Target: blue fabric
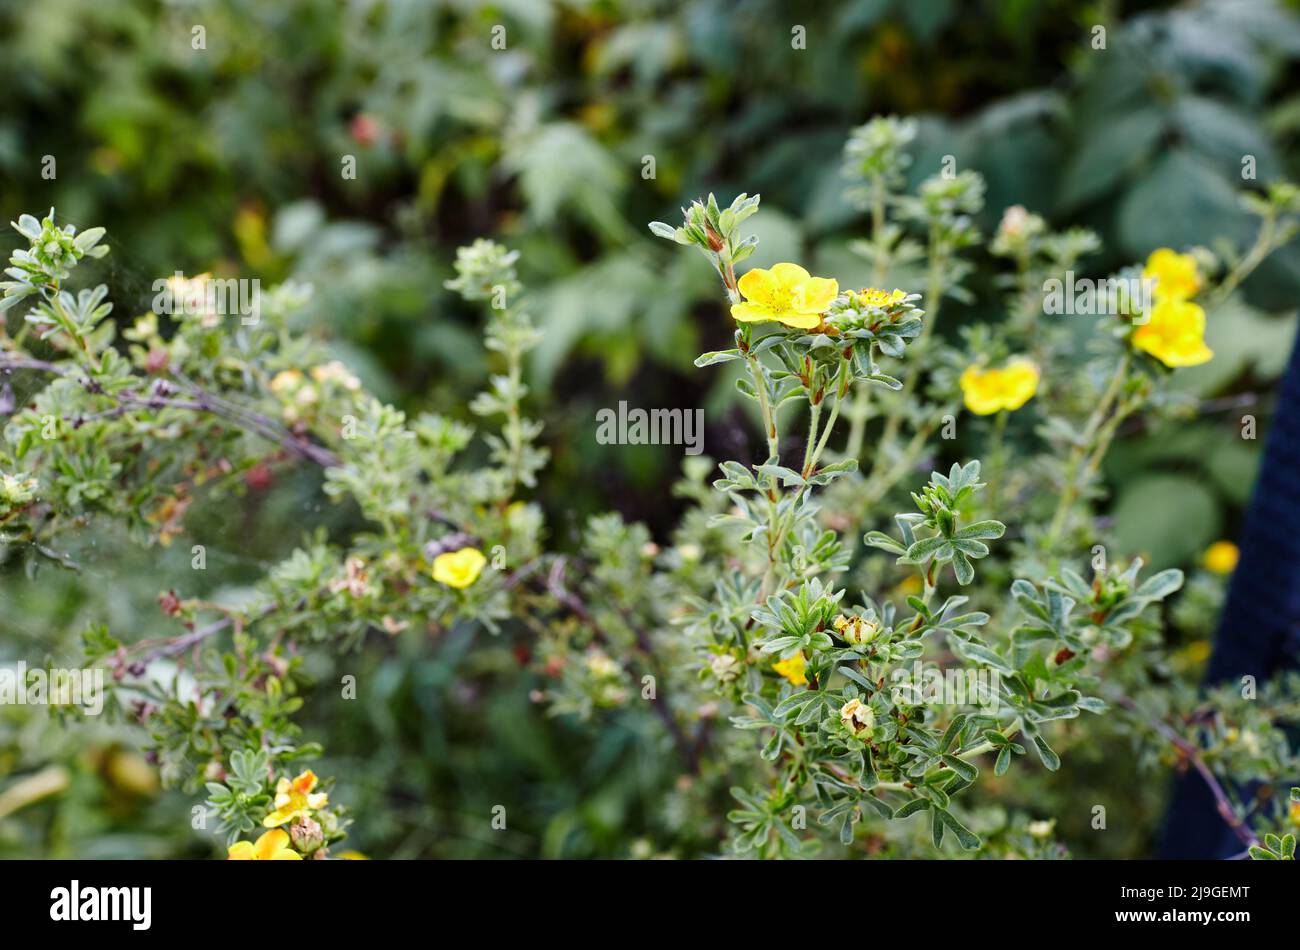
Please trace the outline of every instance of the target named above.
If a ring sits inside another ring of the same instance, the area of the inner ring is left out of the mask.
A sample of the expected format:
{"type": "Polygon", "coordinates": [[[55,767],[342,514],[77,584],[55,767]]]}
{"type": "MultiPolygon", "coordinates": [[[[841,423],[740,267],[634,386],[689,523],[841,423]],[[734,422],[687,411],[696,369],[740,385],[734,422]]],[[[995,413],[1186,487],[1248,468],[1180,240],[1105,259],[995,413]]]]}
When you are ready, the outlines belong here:
{"type": "MultiPolygon", "coordinates": [[[[1231,583],[1206,676],[1207,684],[1237,681],[1249,673],[1261,684],[1278,672],[1300,666],[1300,343],[1296,344],[1281,387],[1277,409],[1239,544],[1241,556],[1231,583]]],[[[1159,856],[1167,858],[1224,858],[1240,853],[1244,847],[1218,814],[1211,794],[1200,777],[1191,771],[1176,782],[1159,856]]]]}

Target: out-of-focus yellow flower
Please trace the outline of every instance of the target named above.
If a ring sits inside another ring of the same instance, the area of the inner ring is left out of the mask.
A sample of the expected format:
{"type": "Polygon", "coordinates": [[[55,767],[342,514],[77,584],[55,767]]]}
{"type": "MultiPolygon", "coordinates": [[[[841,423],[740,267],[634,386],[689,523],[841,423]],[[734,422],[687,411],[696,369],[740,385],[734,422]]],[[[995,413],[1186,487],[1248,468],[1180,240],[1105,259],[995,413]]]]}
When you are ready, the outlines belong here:
{"type": "Polygon", "coordinates": [[[777,673],[785,678],[792,684],[798,686],[807,685],[808,681],[805,674],[806,659],[801,651],[791,657],[774,663],[773,668],[777,673]]]}
{"type": "Polygon", "coordinates": [[[317,388],[296,368],[279,372],[272,378],[269,387],[273,393],[288,400],[287,404],[283,407],[282,414],[286,422],[295,423],[301,416],[301,412],[317,403],[319,396],[317,388]]]}
{"type": "Polygon", "coordinates": [[[345,860],[370,860],[368,856],[356,850],[346,850],[341,852],[337,855],[338,859],[345,860]]]}
{"type": "Polygon", "coordinates": [[[606,679],[618,677],[622,670],[621,666],[604,652],[598,650],[590,653],[586,659],[586,666],[589,673],[598,678],[606,679]]]}
{"type": "Polygon", "coordinates": [[[1236,568],[1239,558],[1239,549],[1233,542],[1226,540],[1220,540],[1213,543],[1205,550],[1202,560],[1205,568],[1215,573],[1222,574],[1229,574],[1236,568]]]}
{"type": "Polygon", "coordinates": [[[434,559],[432,567],[432,576],[435,581],[457,589],[467,588],[477,580],[487,562],[486,557],[476,548],[469,547],[440,554],[434,559]]]}
{"type": "Polygon", "coordinates": [[[1151,355],[1170,368],[1195,366],[1208,362],[1214,354],[1204,341],[1206,320],[1204,310],[1198,305],[1190,302],[1169,299],[1159,302],[1152,309],[1148,322],[1134,330],[1131,340],[1134,347],[1151,355]]]}
{"type": "Polygon", "coordinates": [[[288,833],[278,828],[263,833],[256,842],[240,841],[228,847],[228,860],[302,860],[302,856],[289,847],[290,839],[288,833]]]}
{"type": "Polygon", "coordinates": [[[292,369],[279,372],[271,379],[270,388],[272,392],[278,395],[287,395],[297,390],[303,382],[303,375],[299,370],[292,369]]]}
{"type": "Polygon", "coordinates": [[[1180,254],[1169,248],[1160,248],[1151,253],[1142,272],[1143,279],[1154,281],[1153,294],[1155,301],[1184,301],[1194,296],[1200,289],[1202,284],[1195,257],[1189,254],[1180,254]]]}
{"type": "Polygon", "coordinates": [[[841,707],[840,716],[842,722],[854,736],[860,738],[870,733],[874,726],[875,720],[874,713],[869,706],[855,698],[849,700],[841,707]]]}
{"type": "Polygon", "coordinates": [[[738,322],[757,322],[776,321],[795,328],[808,329],[815,327],[821,322],[821,316],[839,293],[838,282],[833,279],[813,277],[801,266],[791,263],[778,263],[770,269],[754,268],[740,278],[737,285],[746,302],[731,305],[731,314],[738,322]]]}
{"type": "Polygon", "coordinates": [[[959,380],[966,407],[976,415],[987,415],[1004,410],[1012,411],[1020,408],[1035,395],[1041,375],[1037,366],[1026,358],[1010,360],[1004,368],[982,369],[976,366],[969,366],[962,374],[959,380]]]}
{"type": "Polygon", "coordinates": [[[263,826],[269,828],[276,828],[289,822],[300,816],[306,816],[311,811],[325,807],[328,803],[328,794],[312,792],[319,780],[311,770],[306,770],[292,780],[282,777],[277,784],[274,802],[275,810],[264,819],[263,826]]]}
{"type": "Polygon", "coordinates": [[[337,360],[333,360],[327,363],[313,367],[310,372],[313,379],[319,383],[337,383],[347,390],[355,392],[360,389],[360,380],[346,368],[344,364],[337,360]]]}

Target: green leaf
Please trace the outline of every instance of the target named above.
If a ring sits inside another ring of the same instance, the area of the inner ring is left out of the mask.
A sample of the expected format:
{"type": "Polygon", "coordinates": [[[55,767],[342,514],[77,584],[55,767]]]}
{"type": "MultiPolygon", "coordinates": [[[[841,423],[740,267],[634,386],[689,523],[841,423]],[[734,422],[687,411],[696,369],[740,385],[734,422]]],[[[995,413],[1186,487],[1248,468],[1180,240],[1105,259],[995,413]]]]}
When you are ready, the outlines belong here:
{"type": "Polygon", "coordinates": [[[694,362],[695,367],[704,367],[720,363],[737,360],[742,358],[740,352],[734,348],[729,350],[715,351],[707,352],[697,357],[694,362]]]}
{"type": "Polygon", "coordinates": [[[864,542],[868,545],[902,557],[907,555],[907,549],[897,541],[880,531],[870,531],[864,537],[864,542]]]}
{"type": "Polygon", "coordinates": [[[974,782],[978,775],[978,769],[972,764],[964,760],[952,755],[943,755],[942,760],[953,772],[969,782],[974,782]]]}
{"type": "Polygon", "coordinates": [[[916,541],[907,550],[906,555],[909,560],[917,562],[922,562],[927,560],[943,549],[947,547],[948,543],[947,539],[941,536],[935,536],[916,541]]]}
{"type": "Polygon", "coordinates": [[[935,820],[940,822],[955,834],[963,850],[977,850],[981,844],[981,839],[968,829],[947,810],[935,807],[935,820]]]}
{"type": "Polygon", "coordinates": [[[895,820],[900,820],[932,807],[932,803],[928,799],[922,798],[915,798],[901,806],[894,814],[895,820]]]}
{"type": "Polygon", "coordinates": [[[1032,737],[1034,746],[1045,767],[1051,771],[1057,771],[1060,766],[1060,761],[1059,757],[1051,748],[1041,735],[1035,735],[1032,737]]]}
{"type": "Polygon", "coordinates": [[[1183,571],[1176,569],[1168,569],[1149,578],[1141,584],[1136,592],[1136,596],[1156,600],[1162,600],[1182,587],[1184,578],[1183,571]]]}
{"type": "Polygon", "coordinates": [[[864,802],[874,809],[880,816],[886,819],[893,819],[894,815],[894,810],[885,802],[873,795],[866,794],[861,797],[860,801],[864,802]]]}
{"type": "Polygon", "coordinates": [[[966,554],[960,551],[954,551],[952,558],[952,563],[955,575],[957,580],[960,585],[965,586],[969,584],[974,580],[975,574],[974,567],[970,562],[966,554]]]}
{"type": "Polygon", "coordinates": [[[986,520],[971,524],[954,532],[953,538],[964,540],[988,540],[1001,538],[1005,531],[1005,524],[995,520],[986,520]]]}

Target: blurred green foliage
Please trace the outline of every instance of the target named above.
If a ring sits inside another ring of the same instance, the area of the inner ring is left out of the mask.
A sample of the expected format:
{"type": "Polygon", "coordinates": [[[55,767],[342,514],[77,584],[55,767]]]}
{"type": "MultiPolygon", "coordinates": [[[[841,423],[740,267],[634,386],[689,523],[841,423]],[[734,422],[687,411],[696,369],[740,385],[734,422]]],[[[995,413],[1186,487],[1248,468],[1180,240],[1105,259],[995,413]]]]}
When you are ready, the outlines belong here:
{"type": "MultiPolygon", "coordinates": [[[[844,199],[841,147],[847,130],[874,114],[895,112],[919,119],[908,188],[951,158],[988,180],[984,232],[1013,204],[1098,231],[1111,256],[1083,262],[1094,278],[1159,246],[1183,247],[1212,235],[1245,243],[1247,219],[1234,202],[1247,154],[1260,181],[1298,173],[1295,145],[1300,133],[1300,22],[1291,3],[1243,0],[1182,4],[1009,0],[860,0],[813,6],[765,0],[574,0],[567,2],[208,0],[0,0],[0,201],[7,214],[55,205],[66,220],[106,225],[113,246],[104,277],[124,319],[147,309],[152,280],[178,271],[312,281],[317,291],[303,319],[320,324],[375,394],[411,411],[429,408],[469,417],[463,402],[488,373],[472,314],[444,288],[456,246],[484,233],[522,250],[543,339],[530,380],[554,461],[541,492],[554,524],[579,527],[589,513],[614,508],[661,531],[674,520],[672,452],[596,445],[593,413],[630,395],[643,406],[707,406],[710,454],[743,458],[752,446],[727,376],[708,392],[691,358],[728,340],[731,327],[706,266],[654,241],[638,222],[673,218],[683,194],[762,192],[765,211],[758,230],[768,260],[798,259],[847,287],[867,284],[868,264],[849,247],[863,232],[863,211],[844,199]],[[792,49],[793,26],[806,28],[807,50],[792,49]],[[495,26],[505,26],[506,49],[491,48],[495,26]],[[340,174],[346,156],[356,156],[356,179],[340,174]]],[[[674,762],[644,736],[612,723],[594,738],[567,721],[538,719],[520,659],[473,630],[450,629],[435,649],[406,639],[343,661],[367,688],[346,715],[307,706],[304,727],[327,738],[339,795],[363,815],[354,845],[394,856],[623,855],[646,828],[681,825],[673,809],[674,762]],[[507,836],[488,835],[484,815],[503,799],[531,803],[507,836]]],[[[1178,379],[1220,409],[1166,440],[1128,432],[1108,461],[1119,537],[1158,567],[1188,563],[1210,540],[1229,533],[1246,499],[1260,444],[1218,437],[1246,411],[1266,419],[1272,384],[1284,365],[1296,322],[1264,312],[1292,307],[1300,291],[1300,248],[1276,253],[1247,284],[1244,303],[1209,326],[1216,360],[1178,379]]],[[[54,761],[68,768],[66,790],[0,821],[0,856],[198,854],[208,846],[188,829],[189,806],[120,777],[121,734],[53,736],[47,722],[0,710],[0,782],[54,761]]],[[[69,655],[73,635],[92,620],[143,631],[158,616],[153,599],[169,586],[197,586],[183,551],[134,549],[119,537],[84,538],[85,573],[26,576],[0,552],[0,660],[69,655]]],[[[227,597],[290,548],[305,524],[340,525],[356,513],[320,508],[317,474],[279,476],[237,512],[196,504],[187,523],[201,528],[227,597]]],[[[995,316],[977,270],[974,303],[953,305],[950,327],[995,316]]],[[[1140,854],[1151,842],[1113,835],[1096,845],[1099,857],[1140,854]]],[[[1077,778],[1115,792],[1103,749],[1077,778]]]]}

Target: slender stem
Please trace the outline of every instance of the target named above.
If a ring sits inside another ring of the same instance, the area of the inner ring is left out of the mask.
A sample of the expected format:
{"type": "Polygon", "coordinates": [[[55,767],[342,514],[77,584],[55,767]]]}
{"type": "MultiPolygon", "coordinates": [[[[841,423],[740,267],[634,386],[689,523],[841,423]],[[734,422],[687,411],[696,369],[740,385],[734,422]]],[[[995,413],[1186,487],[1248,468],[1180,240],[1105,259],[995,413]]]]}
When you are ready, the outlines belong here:
{"type": "Polygon", "coordinates": [[[764,376],[757,357],[751,352],[747,352],[747,357],[758,400],[768,447],[768,458],[779,458],[779,441],[776,423],[767,394],[767,389],[764,376]]]}
{"type": "Polygon", "coordinates": [[[1175,748],[1196,770],[1208,787],[1215,801],[1217,811],[1243,844],[1249,847],[1258,845],[1258,839],[1233,808],[1232,803],[1222,785],[1204,760],[1200,749],[1161,720],[1142,711],[1136,702],[1126,696],[1116,697],[1117,704],[1138,716],[1141,721],[1172,744],[1175,748]]]}
{"type": "Polygon", "coordinates": [[[990,466],[989,481],[989,503],[991,510],[998,510],[1005,472],[1004,448],[1005,444],[1005,432],[1009,412],[1003,408],[996,416],[989,449],[990,466]]]}
{"type": "MultiPolygon", "coordinates": [[[[832,394],[833,404],[828,420],[816,445],[807,456],[802,474],[805,479],[813,474],[825,448],[843,401],[839,394],[841,390],[843,374],[849,371],[845,360],[838,369],[835,377],[827,388],[832,394]]],[[[798,503],[808,488],[806,482],[796,490],[794,500],[771,541],[770,555],[773,560],[796,520],[798,503]]],[[[765,575],[763,591],[766,595],[769,577],[765,575]]]]}
{"type": "MultiPolygon", "coordinates": [[[[564,580],[566,559],[562,554],[556,561],[545,582],[546,589],[590,629],[594,638],[609,650],[614,648],[613,641],[579,596],[565,587],[564,580]]],[[[685,761],[689,772],[694,775],[699,769],[698,750],[688,737],[665,699],[661,702],[656,693],[656,698],[650,702],[663,723],[678,751],[685,761]]],[[[629,622],[638,647],[659,673],[658,680],[663,680],[650,640],[645,633],[629,622]]],[[[635,667],[629,659],[628,664],[631,672],[635,673],[635,667]]]]}
{"type": "Polygon", "coordinates": [[[1219,285],[1207,301],[1207,307],[1211,307],[1220,303],[1228,297],[1239,284],[1255,270],[1272,251],[1277,222],[1276,213],[1271,208],[1262,219],[1256,239],[1251,248],[1219,285]]]}
{"type": "Polygon", "coordinates": [[[868,382],[859,381],[855,388],[853,403],[846,414],[850,420],[850,429],[843,457],[860,459],[865,436],[866,424],[870,417],[871,387],[868,382]]]}
{"type": "Polygon", "coordinates": [[[893,447],[902,421],[902,414],[917,386],[922,370],[922,361],[926,353],[940,313],[942,300],[942,279],[947,253],[932,227],[926,295],[925,300],[927,311],[921,332],[911,349],[914,355],[914,370],[906,376],[902,391],[897,394],[886,417],[884,430],[879,444],[883,452],[877,455],[872,471],[873,475],[881,463],[881,457],[893,447]]]}
{"type": "Polygon", "coordinates": [[[1082,486],[1080,469],[1089,455],[1093,455],[1095,461],[1091,461],[1085,477],[1089,477],[1099,464],[1114,433],[1113,429],[1102,444],[1096,444],[1098,432],[1106,420],[1112,406],[1126,379],[1131,360],[1130,353],[1126,348],[1109,383],[1094,411],[1087,422],[1079,444],[1073,449],[1067,463],[1065,483],[1044,543],[1044,550],[1051,553],[1064,527],[1066,518],[1082,486]],[[1099,456],[1095,450],[1100,448],[1102,452],[1099,456]]]}
{"type": "Polygon", "coordinates": [[[805,478],[812,474],[826,447],[831,432],[838,417],[843,400],[834,396],[829,416],[822,432],[821,437],[815,449],[810,463],[806,464],[805,478]]]}
{"type": "Polygon", "coordinates": [[[805,448],[804,458],[801,471],[805,478],[808,476],[812,462],[815,448],[818,437],[818,424],[822,406],[820,402],[810,402],[810,423],[808,436],[805,448]]]}
{"type": "Polygon", "coordinates": [[[872,176],[872,234],[874,249],[873,285],[880,287],[885,279],[889,261],[889,252],[885,238],[886,215],[885,198],[886,191],[883,175],[872,176]]]}
{"type": "MultiPolygon", "coordinates": [[[[287,451],[325,467],[337,466],[341,462],[332,451],[299,438],[268,416],[230,402],[191,383],[185,383],[194,397],[188,401],[157,395],[141,395],[127,389],[117,394],[101,391],[90,378],[81,380],[87,390],[117,404],[112,411],[82,417],[83,423],[98,417],[123,414],[130,409],[152,409],[173,408],[214,415],[281,445],[287,451]]],[[[0,371],[27,369],[49,373],[68,378],[75,368],[0,352],[0,371]]]]}

